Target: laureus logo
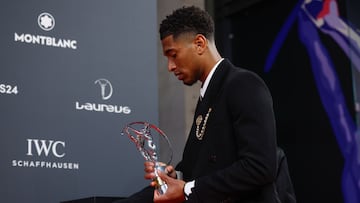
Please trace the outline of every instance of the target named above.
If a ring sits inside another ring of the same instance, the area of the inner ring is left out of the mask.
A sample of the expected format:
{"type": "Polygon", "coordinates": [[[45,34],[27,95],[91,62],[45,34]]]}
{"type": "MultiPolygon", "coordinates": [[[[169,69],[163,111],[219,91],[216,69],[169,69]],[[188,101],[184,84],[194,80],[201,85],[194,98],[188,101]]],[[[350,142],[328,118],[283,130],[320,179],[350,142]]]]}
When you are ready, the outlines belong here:
{"type": "MultiPolygon", "coordinates": [[[[119,113],[126,114],[130,114],[132,109],[128,106],[118,105],[116,105],[105,103],[82,102],[76,101],[75,105],[77,110],[81,110],[97,112],[119,113]]],[[[111,98],[113,93],[113,89],[112,85],[109,80],[101,78],[102,79],[96,79],[94,83],[99,85],[100,89],[100,92],[102,100],[107,100],[111,98]]]]}
{"type": "Polygon", "coordinates": [[[103,100],[107,100],[112,96],[113,90],[111,83],[106,79],[99,79],[95,81],[95,84],[99,84],[100,85],[101,95],[101,96],[103,100]]]}
{"type": "Polygon", "coordinates": [[[54,17],[50,14],[45,12],[46,13],[41,13],[38,17],[38,24],[42,30],[48,31],[52,30],[55,26],[55,21],[54,17]]]}

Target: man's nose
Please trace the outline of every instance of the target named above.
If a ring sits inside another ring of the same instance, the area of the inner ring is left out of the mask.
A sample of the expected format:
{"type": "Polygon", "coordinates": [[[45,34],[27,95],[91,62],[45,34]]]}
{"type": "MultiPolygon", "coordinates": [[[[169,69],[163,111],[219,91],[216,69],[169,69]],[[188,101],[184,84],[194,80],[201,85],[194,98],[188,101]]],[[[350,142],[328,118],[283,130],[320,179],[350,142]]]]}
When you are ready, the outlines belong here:
{"type": "Polygon", "coordinates": [[[168,60],[168,69],[171,73],[172,72],[176,69],[176,65],[175,64],[172,60],[168,60]]]}

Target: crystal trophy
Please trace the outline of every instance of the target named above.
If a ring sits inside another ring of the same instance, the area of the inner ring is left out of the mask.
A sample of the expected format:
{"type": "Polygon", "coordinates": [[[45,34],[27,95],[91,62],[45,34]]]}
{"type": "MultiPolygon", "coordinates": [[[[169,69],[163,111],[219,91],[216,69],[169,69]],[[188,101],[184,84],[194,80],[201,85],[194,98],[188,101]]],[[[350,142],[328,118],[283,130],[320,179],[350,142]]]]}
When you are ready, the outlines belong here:
{"type": "Polygon", "coordinates": [[[128,124],[123,128],[122,135],[126,134],[133,143],[135,143],[136,147],[141,154],[145,159],[147,161],[152,161],[155,165],[155,170],[154,172],[156,176],[154,180],[156,184],[155,188],[161,195],[165,193],[167,189],[166,182],[162,181],[158,174],[158,170],[165,172],[165,167],[171,162],[173,154],[172,147],[167,136],[166,136],[164,132],[154,125],[149,123],[140,121],[141,122],[133,122],[128,124]],[[162,150],[167,153],[162,153],[161,163],[158,154],[158,150],[157,145],[161,144],[162,150]]]}

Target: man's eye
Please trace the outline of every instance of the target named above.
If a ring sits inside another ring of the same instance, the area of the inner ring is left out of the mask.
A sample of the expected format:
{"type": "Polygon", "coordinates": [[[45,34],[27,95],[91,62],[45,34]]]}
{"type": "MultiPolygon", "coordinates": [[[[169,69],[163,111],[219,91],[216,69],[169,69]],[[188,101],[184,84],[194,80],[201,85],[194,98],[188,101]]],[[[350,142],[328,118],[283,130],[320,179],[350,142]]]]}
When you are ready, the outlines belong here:
{"type": "Polygon", "coordinates": [[[176,58],[176,54],[174,54],[170,56],[173,58],[176,58]]]}

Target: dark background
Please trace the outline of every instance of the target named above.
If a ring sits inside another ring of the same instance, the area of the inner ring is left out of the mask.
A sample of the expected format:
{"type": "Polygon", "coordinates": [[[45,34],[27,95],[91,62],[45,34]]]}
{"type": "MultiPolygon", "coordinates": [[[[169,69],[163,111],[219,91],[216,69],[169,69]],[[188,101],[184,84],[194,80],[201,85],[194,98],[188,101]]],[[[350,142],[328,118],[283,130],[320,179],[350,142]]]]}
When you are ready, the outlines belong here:
{"type": "MultiPolygon", "coordinates": [[[[252,70],[260,75],[268,85],[273,97],[277,123],[278,143],[284,150],[288,158],[289,167],[298,201],[300,203],[343,202],[341,190],[341,179],[343,164],[343,159],[327,116],[322,105],[315,83],[308,56],[304,46],[300,42],[297,31],[297,22],[294,23],[269,73],[264,72],[265,61],[275,39],[283,24],[298,1],[273,0],[269,1],[256,0],[238,1],[225,0],[214,3],[214,12],[216,28],[216,38],[217,44],[223,56],[231,59],[233,63],[241,67],[252,70]]],[[[353,108],[351,65],[348,58],[331,38],[321,33],[320,35],[334,63],[348,106],[353,108]]],[[[344,1],[338,1],[340,16],[347,18],[346,5],[344,1]]],[[[354,109],[350,108],[350,113],[354,116],[354,109]]]]}

